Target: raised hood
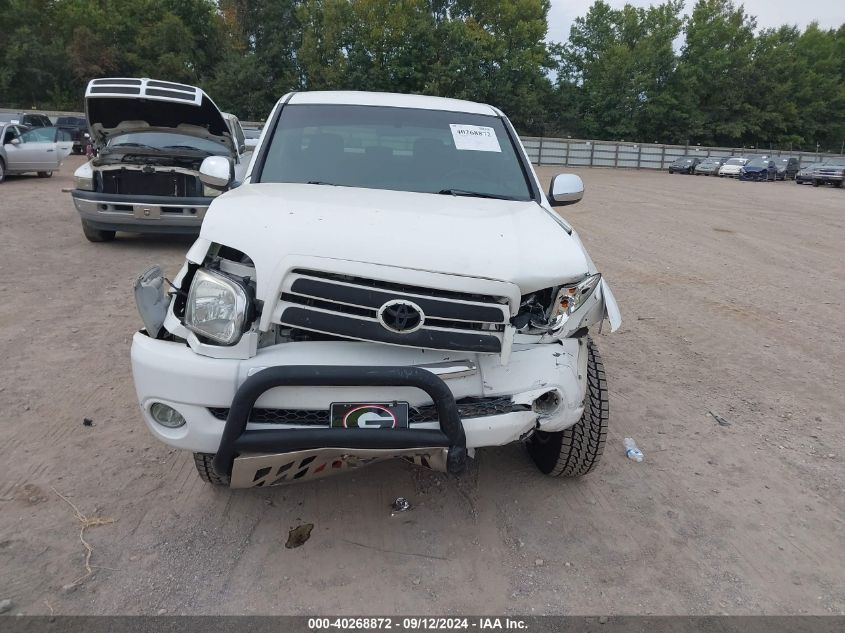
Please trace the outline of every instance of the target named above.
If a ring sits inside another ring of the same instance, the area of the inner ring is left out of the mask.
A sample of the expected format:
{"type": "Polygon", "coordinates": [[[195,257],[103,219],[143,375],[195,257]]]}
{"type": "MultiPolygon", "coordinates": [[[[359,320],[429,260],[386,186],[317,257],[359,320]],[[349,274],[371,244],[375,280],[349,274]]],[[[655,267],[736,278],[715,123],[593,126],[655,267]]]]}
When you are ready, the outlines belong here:
{"type": "Polygon", "coordinates": [[[583,278],[591,265],[577,237],[569,235],[553,216],[536,202],[507,201],[322,185],[261,183],[238,187],[215,200],[204,219],[200,237],[244,251],[255,263],[260,295],[263,282],[278,271],[287,255],[302,255],[512,282],[524,293],[583,278]]]}
{"type": "Polygon", "coordinates": [[[210,98],[200,89],[192,86],[143,78],[105,78],[91,80],[87,87],[85,97],[86,113],[96,142],[103,146],[109,137],[121,133],[144,131],[172,131],[226,143],[233,150],[233,144],[227,124],[221,112],[210,98]]]}

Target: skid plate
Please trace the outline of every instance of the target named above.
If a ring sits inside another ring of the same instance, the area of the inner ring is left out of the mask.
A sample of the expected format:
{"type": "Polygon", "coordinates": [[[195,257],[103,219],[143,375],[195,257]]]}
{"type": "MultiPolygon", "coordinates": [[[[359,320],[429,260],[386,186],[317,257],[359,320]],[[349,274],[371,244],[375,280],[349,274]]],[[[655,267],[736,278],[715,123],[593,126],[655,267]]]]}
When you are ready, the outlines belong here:
{"type": "Polygon", "coordinates": [[[305,481],[339,473],[354,468],[397,457],[406,459],[419,466],[446,473],[447,449],[442,447],[419,447],[406,449],[368,449],[326,448],[306,450],[287,453],[238,456],[233,463],[230,484],[232,488],[266,487],[299,481],[305,481]]]}

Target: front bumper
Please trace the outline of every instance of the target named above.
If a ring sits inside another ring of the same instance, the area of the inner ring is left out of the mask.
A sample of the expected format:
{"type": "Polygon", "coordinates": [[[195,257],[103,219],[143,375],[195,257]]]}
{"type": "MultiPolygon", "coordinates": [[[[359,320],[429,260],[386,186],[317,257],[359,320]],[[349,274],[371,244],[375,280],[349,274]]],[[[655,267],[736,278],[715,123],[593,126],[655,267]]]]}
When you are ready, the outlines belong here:
{"type": "MultiPolygon", "coordinates": [[[[173,447],[203,453],[219,453],[226,430],[235,414],[237,437],[248,437],[243,431],[265,433],[267,452],[277,452],[280,445],[301,450],[308,448],[291,440],[305,440],[309,434],[335,431],[328,428],[285,423],[263,423],[246,419],[253,407],[252,391],[247,399],[237,394],[254,380],[282,376],[283,380],[253,395],[255,410],[268,409],[326,411],[332,402],[378,402],[407,401],[412,408],[438,406],[438,421],[411,422],[409,432],[434,431],[440,433],[416,437],[414,445],[455,447],[454,434],[444,432],[444,410],[440,410],[435,394],[419,386],[419,367],[467,361],[474,370],[449,377],[444,381],[453,402],[465,399],[503,397],[520,406],[506,412],[459,420],[467,448],[501,445],[519,440],[536,428],[553,432],[573,426],[581,417],[586,383],[586,339],[566,339],[554,344],[515,344],[508,363],[504,366],[497,355],[460,354],[355,342],[289,342],[261,349],[250,359],[216,359],[196,354],[184,343],[155,340],[140,332],[134,335],[131,354],[133,377],[144,420],[154,436],[173,447]],[[149,411],[155,401],[174,407],[186,420],[186,424],[173,430],[156,423],[149,411]],[[550,392],[557,406],[537,412],[532,407],[536,399],[550,392]],[[417,374],[417,383],[395,382],[397,370],[417,374]],[[332,375],[328,383],[314,374],[302,378],[308,367],[332,375]],[[372,378],[378,369],[388,370],[392,380],[372,378]],[[229,409],[226,421],[214,415],[213,409],[229,409]],[[367,367],[356,364],[365,358],[367,367]]],[[[261,453],[260,444],[244,439],[251,453],[261,453]]],[[[382,442],[368,428],[362,441],[382,442]]],[[[335,439],[318,435],[312,443],[335,439]]]]}
{"type": "Polygon", "coordinates": [[[75,189],[70,193],[81,219],[96,229],[144,233],[198,234],[205,214],[213,198],[196,197],[149,196],[130,194],[108,194],[75,189]]]}
{"type": "Polygon", "coordinates": [[[739,179],[743,181],[765,181],[773,179],[767,172],[747,172],[739,174],[739,179]]]}

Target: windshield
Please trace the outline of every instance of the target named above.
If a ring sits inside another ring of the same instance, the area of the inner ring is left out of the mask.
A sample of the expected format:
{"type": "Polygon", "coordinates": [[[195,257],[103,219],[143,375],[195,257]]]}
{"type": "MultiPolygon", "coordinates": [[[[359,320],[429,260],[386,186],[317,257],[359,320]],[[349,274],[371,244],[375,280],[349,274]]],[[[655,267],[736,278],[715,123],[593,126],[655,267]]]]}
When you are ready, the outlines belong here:
{"type": "Polygon", "coordinates": [[[691,158],[680,158],[675,161],[675,164],[679,164],[690,163],[694,160],[691,158]]]}
{"type": "Polygon", "coordinates": [[[729,165],[743,165],[747,162],[745,159],[737,158],[731,158],[724,164],[729,165]]]}
{"type": "Polygon", "coordinates": [[[87,123],[86,119],[78,117],[58,117],[57,121],[57,125],[70,125],[87,126],[87,123]]]}
{"type": "Polygon", "coordinates": [[[767,167],[769,164],[769,160],[761,158],[756,158],[749,161],[746,166],[751,167],[767,167]]]}
{"type": "Polygon", "coordinates": [[[845,166],[845,158],[833,158],[828,160],[823,163],[826,166],[845,166]]]}
{"type": "Polygon", "coordinates": [[[162,151],[180,150],[189,151],[196,151],[208,154],[229,155],[229,149],[221,143],[184,134],[163,132],[136,132],[116,135],[108,140],[107,147],[112,150],[140,149],[162,151]]]}
{"type": "Polygon", "coordinates": [[[501,119],[491,116],[434,110],[348,105],[288,105],[282,111],[272,137],[258,182],[307,183],[430,193],[470,194],[519,200],[531,200],[531,191],[509,136],[501,119]]]}

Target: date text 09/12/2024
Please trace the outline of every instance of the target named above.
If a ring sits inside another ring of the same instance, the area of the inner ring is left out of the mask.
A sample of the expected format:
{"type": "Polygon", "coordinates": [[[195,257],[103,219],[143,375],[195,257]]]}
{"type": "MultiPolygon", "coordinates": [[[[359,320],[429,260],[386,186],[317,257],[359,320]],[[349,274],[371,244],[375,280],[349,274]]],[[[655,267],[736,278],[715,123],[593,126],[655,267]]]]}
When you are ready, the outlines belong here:
{"type": "Polygon", "coordinates": [[[348,629],[357,630],[388,630],[392,629],[405,630],[524,630],[528,627],[526,622],[520,619],[489,617],[468,618],[462,617],[405,617],[401,618],[383,617],[345,617],[341,618],[308,618],[308,630],[348,629]]]}

